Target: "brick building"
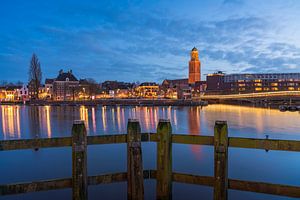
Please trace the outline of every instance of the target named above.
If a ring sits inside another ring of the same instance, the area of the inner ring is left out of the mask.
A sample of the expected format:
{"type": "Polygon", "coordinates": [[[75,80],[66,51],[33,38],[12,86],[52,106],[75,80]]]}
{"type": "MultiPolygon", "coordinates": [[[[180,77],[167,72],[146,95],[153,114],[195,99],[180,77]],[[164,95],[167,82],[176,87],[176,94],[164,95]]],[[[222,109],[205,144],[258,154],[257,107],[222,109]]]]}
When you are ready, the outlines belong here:
{"type": "Polygon", "coordinates": [[[195,82],[200,81],[201,81],[201,68],[200,70],[201,64],[199,58],[198,51],[196,47],[194,47],[191,52],[190,54],[191,58],[189,62],[189,72],[188,83],[191,84],[195,84],[195,82]]]}
{"type": "Polygon", "coordinates": [[[76,92],[77,88],[78,90],[79,83],[78,79],[73,75],[72,70],[71,70],[67,72],[63,72],[63,70],[61,70],[60,69],[59,74],[55,80],[53,82],[53,96],[54,100],[75,100],[76,92]]]}
{"type": "Polygon", "coordinates": [[[290,91],[300,91],[300,73],[270,73],[248,74],[229,74],[227,75],[221,72],[216,73],[207,75],[207,89],[206,94],[227,94],[250,93],[259,92],[290,91]]]}

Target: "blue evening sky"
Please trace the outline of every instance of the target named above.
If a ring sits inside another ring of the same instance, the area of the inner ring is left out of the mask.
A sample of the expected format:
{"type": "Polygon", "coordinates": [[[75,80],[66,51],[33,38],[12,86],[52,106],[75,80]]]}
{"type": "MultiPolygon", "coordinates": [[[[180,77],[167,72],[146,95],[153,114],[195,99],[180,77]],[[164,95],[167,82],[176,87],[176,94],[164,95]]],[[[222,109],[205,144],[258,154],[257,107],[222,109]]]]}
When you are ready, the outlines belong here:
{"type": "Polygon", "coordinates": [[[223,70],[227,73],[258,72],[300,72],[300,1],[296,0],[200,0],[174,0],[140,1],[104,0],[98,1],[82,0],[0,0],[0,80],[15,81],[28,81],[28,68],[32,53],[36,53],[40,60],[44,78],[56,77],[60,69],[72,69],[75,75],[80,78],[93,78],[98,81],[112,80],[129,81],[161,81],[165,79],[186,78],[188,71],[189,52],[195,45],[199,50],[199,54],[202,64],[202,75],[218,70],[223,70]]]}

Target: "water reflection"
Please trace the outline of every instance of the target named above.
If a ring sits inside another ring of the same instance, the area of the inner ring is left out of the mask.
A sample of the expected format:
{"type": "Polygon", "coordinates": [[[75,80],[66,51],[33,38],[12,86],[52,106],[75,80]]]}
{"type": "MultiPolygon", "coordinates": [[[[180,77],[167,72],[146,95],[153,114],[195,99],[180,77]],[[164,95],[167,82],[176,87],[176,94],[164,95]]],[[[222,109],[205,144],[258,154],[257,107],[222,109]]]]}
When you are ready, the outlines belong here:
{"type": "MultiPolygon", "coordinates": [[[[249,137],[260,137],[262,133],[268,133],[271,138],[294,139],[300,139],[300,122],[299,113],[282,113],[276,110],[219,105],[212,105],[202,109],[198,107],[125,107],[121,106],[105,107],[47,106],[43,107],[31,106],[0,106],[1,111],[0,118],[0,139],[8,139],[46,137],[55,137],[70,136],[73,120],[82,119],[86,121],[86,125],[89,129],[88,134],[112,134],[125,133],[128,118],[135,118],[140,121],[143,132],[155,132],[157,124],[160,118],[169,118],[172,123],[173,133],[200,135],[213,135],[213,127],[216,120],[228,120],[230,136],[249,137]]],[[[297,174],[297,161],[300,160],[298,154],[283,152],[270,152],[235,149],[231,149],[230,166],[229,173],[232,178],[236,179],[269,182],[281,184],[295,185],[299,184],[299,178],[293,174],[297,174]],[[262,177],[258,171],[269,169],[262,177]]],[[[33,153],[28,151],[4,152],[1,158],[4,164],[0,170],[3,183],[11,183],[13,178],[20,177],[12,182],[64,177],[70,176],[71,165],[70,150],[58,149],[54,148],[50,151],[46,150],[33,153]],[[61,167],[53,168],[54,162],[60,163],[61,167]],[[12,159],[12,154],[17,155],[16,159],[12,159]]],[[[195,145],[174,145],[174,171],[179,171],[183,173],[199,174],[212,176],[213,172],[213,148],[202,147],[195,145]]],[[[90,174],[98,174],[110,172],[126,171],[126,145],[97,145],[89,149],[90,165],[90,174]],[[103,160],[110,161],[108,165],[103,165],[103,160]]],[[[155,145],[151,143],[150,148],[145,148],[145,168],[149,169],[155,167],[155,145]]],[[[113,192],[121,188],[112,185],[113,192]]],[[[180,190],[189,192],[191,190],[180,187],[180,190]]],[[[16,195],[16,199],[22,197],[16,195]]],[[[195,195],[190,198],[194,199],[195,195]]]]}
{"type": "Polygon", "coordinates": [[[21,135],[20,129],[21,131],[20,122],[20,108],[17,106],[1,106],[1,116],[2,126],[2,130],[4,137],[4,139],[15,138],[13,139],[18,139],[22,136],[21,135]]]}
{"type": "Polygon", "coordinates": [[[106,106],[103,106],[102,109],[102,119],[103,129],[106,133],[107,129],[107,125],[106,114],[107,116],[106,111],[106,106]]]}
{"type": "Polygon", "coordinates": [[[46,124],[47,130],[47,137],[50,138],[51,138],[51,129],[50,114],[50,106],[45,106],[44,109],[45,113],[45,117],[43,118],[45,118],[45,122],[44,123],[46,124]]]}
{"type": "Polygon", "coordinates": [[[96,118],[95,107],[92,107],[92,117],[93,131],[96,132],[96,118]]]}
{"type": "Polygon", "coordinates": [[[228,121],[229,128],[235,130],[228,133],[232,136],[253,137],[264,138],[266,134],[272,134],[276,133],[276,138],[284,138],[284,135],[287,135],[295,133],[299,123],[300,122],[299,113],[295,112],[294,113],[288,112],[281,112],[276,109],[267,109],[263,108],[249,107],[222,105],[212,105],[214,106],[209,106],[204,109],[201,121],[208,123],[207,126],[213,127],[215,120],[223,120],[228,121]],[[244,132],[240,132],[243,128],[244,132]]]}
{"type": "MultiPolygon", "coordinates": [[[[188,115],[187,119],[188,127],[188,133],[191,135],[199,135],[200,133],[200,107],[190,107],[188,110],[188,115]]],[[[201,156],[201,152],[202,146],[198,145],[190,145],[191,150],[196,159],[200,160],[201,156]]]]}
{"type": "Polygon", "coordinates": [[[40,138],[41,136],[41,125],[43,125],[42,121],[40,121],[40,116],[39,107],[35,106],[32,106],[28,111],[29,127],[29,131],[31,135],[31,138],[40,138]]]}
{"type": "Polygon", "coordinates": [[[89,119],[88,112],[88,108],[87,108],[84,106],[80,106],[80,120],[81,120],[85,121],[85,125],[88,132],[89,130],[89,119]]]}
{"type": "MultiPolygon", "coordinates": [[[[100,106],[94,107],[80,106],[81,107],[72,106],[0,106],[1,112],[1,126],[0,135],[1,139],[31,138],[42,137],[57,137],[70,135],[73,121],[77,119],[84,120],[89,135],[102,134],[108,134],[125,133],[128,118],[134,118],[140,120],[142,132],[155,132],[159,119],[170,119],[174,133],[183,133],[195,135],[213,135],[213,128],[215,120],[224,120],[228,121],[230,132],[230,136],[255,137],[263,138],[267,133],[272,138],[285,138],[287,134],[295,136],[300,135],[298,134],[300,118],[298,113],[292,113],[288,112],[284,113],[274,110],[267,109],[246,107],[222,105],[212,105],[202,109],[199,107],[155,107],[133,106],[129,107],[119,106],[100,106]]],[[[197,152],[202,149],[192,149],[197,152]]]]}

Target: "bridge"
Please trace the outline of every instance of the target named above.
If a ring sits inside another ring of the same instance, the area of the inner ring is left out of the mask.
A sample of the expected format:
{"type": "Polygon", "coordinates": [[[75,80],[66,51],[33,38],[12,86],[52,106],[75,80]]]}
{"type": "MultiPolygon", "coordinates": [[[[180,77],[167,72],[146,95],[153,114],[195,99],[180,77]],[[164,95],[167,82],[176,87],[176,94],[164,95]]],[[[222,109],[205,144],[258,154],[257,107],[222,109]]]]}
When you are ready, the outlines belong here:
{"type": "Polygon", "coordinates": [[[300,91],[277,91],[273,92],[266,92],[252,93],[238,94],[218,95],[203,95],[198,98],[198,99],[210,101],[241,101],[253,103],[264,102],[278,102],[296,101],[300,101],[300,91]]]}

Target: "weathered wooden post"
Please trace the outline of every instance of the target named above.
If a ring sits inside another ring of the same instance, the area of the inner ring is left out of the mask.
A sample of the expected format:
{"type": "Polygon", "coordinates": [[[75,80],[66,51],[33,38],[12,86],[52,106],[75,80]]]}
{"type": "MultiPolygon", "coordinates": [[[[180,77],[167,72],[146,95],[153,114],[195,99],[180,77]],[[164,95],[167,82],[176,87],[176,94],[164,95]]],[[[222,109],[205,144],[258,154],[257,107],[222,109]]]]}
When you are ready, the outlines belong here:
{"type": "Polygon", "coordinates": [[[160,119],[158,124],[157,131],[158,136],[157,151],[157,186],[156,190],[157,194],[157,200],[168,200],[172,199],[172,129],[171,124],[169,120],[164,120],[160,119]]]}
{"type": "Polygon", "coordinates": [[[141,130],[140,125],[138,121],[134,119],[129,119],[128,121],[127,132],[127,188],[128,200],[140,200],[144,199],[144,190],[143,169],[142,157],[141,144],[141,130]]]}
{"type": "Polygon", "coordinates": [[[88,187],[87,162],[87,134],[86,129],[84,123],[84,121],[80,120],[75,120],[72,129],[72,184],[73,196],[73,200],[87,200],[88,196],[88,187]]]}
{"type": "Polygon", "coordinates": [[[228,196],[228,131],[227,122],[225,121],[217,121],[215,122],[214,133],[214,176],[215,180],[214,185],[214,200],[227,200],[228,196]]]}

